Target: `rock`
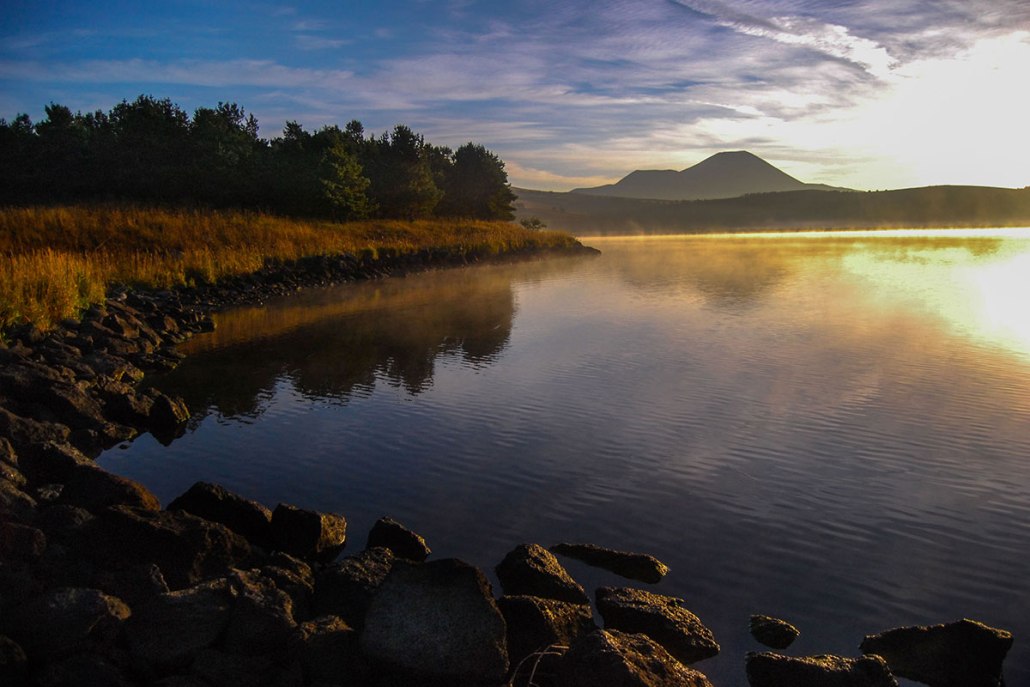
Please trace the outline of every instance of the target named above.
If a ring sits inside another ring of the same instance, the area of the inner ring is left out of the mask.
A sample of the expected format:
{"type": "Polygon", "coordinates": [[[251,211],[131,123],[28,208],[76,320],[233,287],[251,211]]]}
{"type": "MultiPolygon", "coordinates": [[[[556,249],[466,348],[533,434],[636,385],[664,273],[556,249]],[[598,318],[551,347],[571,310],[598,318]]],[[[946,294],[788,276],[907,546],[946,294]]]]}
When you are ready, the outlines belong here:
{"type": "Polygon", "coordinates": [[[560,687],[593,687],[601,685],[608,687],[713,687],[703,674],[680,663],[658,644],[644,635],[623,633],[618,631],[597,630],[578,639],[569,649],[562,660],[556,684],[560,687]]]}
{"type": "Polygon", "coordinates": [[[5,633],[21,645],[31,660],[35,661],[51,659],[88,649],[106,650],[118,636],[123,622],[132,615],[130,609],[121,600],[94,589],[78,588],[57,588],[24,602],[14,609],[4,623],[5,633]]]}
{"type": "Polygon", "coordinates": [[[187,589],[159,595],[140,605],[126,626],[126,637],[132,654],[159,668],[173,669],[187,666],[199,650],[212,646],[219,640],[229,623],[232,613],[234,598],[228,580],[218,578],[187,589]]]}
{"type": "Polygon", "coordinates": [[[32,522],[36,516],[38,503],[35,498],[26,493],[9,480],[0,478],[0,513],[3,513],[4,517],[23,522],[32,522]]]}
{"type": "Polygon", "coordinates": [[[411,673],[466,682],[500,681],[508,671],[508,658],[505,643],[505,623],[494,601],[490,584],[480,570],[457,559],[445,559],[422,564],[416,564],[398,560],[372,601],[360,639],[361,648],[368,658],[411,673]]]}
{"type": "Polygon", "coordinates": [[[298,650],[305,680],[308,684],[322,682],[329,684],[365,684],[369,675],[369,670],[360,655],[358,633],[337,616],[323,616],[299,625],[295,641],[299,646],[298,650]]]}
{"type": "Polygon", "coordinates": [[[50,663],[35,675],[36,684],[40,687],[96,687],[102,685],[106,687],[128,687],[133,684],[115,663],[102,656],[91,653],[79,653],[54,663],[50,663]]]}
{"type": "Polygon", "coordinates": [[[937,687],[996,687],[1002,683],[1002,663],[1013,642],[1012,633],[969,619],[963,619],[956,622],[931,626],[916,626],[897,628],[875,635],[866,636],[861,644],[862,653],[879,655],[884,658],[895,675],[937,687]]]}
{"type": "Polygon", "coordinates": [[[161,571],[156,565],[151,563],[136,565],[112,571],[108,570],[101,571],[94,576],[93,581],[98,588],[123,600],[133,608],[137,605],[153,597],[170,591],[161,571]]]}
{"type": "Polygon", "coordinates": [[[203,680],[204,685],[223,685],[237,687],[303,687],[303,676],[299,662],[288,663],[282,666],[269,656],[240,656],[213,649],[203,649],[197,652],[191,667],[191,673],[203,680]]]}
{"type": "Polygon", "coordinates": [[[275,546],[286,553],[302,558],[327,562],[333,560],[346,545],[346,519],[342,515],[302,509],[286,504],[279,503],[272,515],[271,524],[271,534],[275,546]]]}
{"type": "Polygon", "coordinates": [[[268,564],[260,569],[261,574],[274,583],[276,587],[288,595],[292,603],[294,619],[298,621],[311,617],[311,601],[314,591],[314,576],[310,567],[305,563],[282,552],[277,552],[270,557],[268,564]]]}
{"type": "Polygon", "coordinates": [[[86,531],[89,525],[95,518],[90,512],[80,507],[64,504],[55,504],[42,508],[34,524],[41,528],[50,540],[69,542],[81,540],[82,533],[86,531]]]}
{"type": "Polygon", "coordinates": [[[883,659],[874,655],[855,659],[829,655],[806,657],[790,657],[768,652],[759,653],[749,652],[746,657],[746,673],[750,687],[899,687],[883,659]]]}
{"type": "Polygon", "coordinates": [[[121,505],[145,510],[160,511],[160,503],[156,496],[140,483],[111,473],[93,464],[77,465],[67,477],[59,499],[60,502],[78,506],[94,512],[110,506],[121,505]]]}
{"type": "Polygon", "coordinates": [[[366,548],[384,547],[391,550],[396,557],[419,562],[424,561],[431,552],[423,537],[409,530],[392,518],[385,516],[376,521],[369,535],[366,548]]]}
{"type": "Polygon", "coordinates": [[[573,603],[589,604],[589,599],[582,587],[573,579],[552,554],[541,546],[536,544],[524,544],[518,546],[506,555],[503,561],[495,567],[495,572],[506,595],[524,595],[561,600],[573,603]]]}
{"type": "Polygon", "coordinates": [[[0,561],[35,561],[42,557],[47,545],[46,535],[40,529],[8,521],[6,518],[0,520],[0,561]]]}
{"type": "Polygon", "coordinates": [[[654,557],[646,554],[617,551],[590,544],[577,544],[561,543],[550,547],[551,552],[573,558],[594,567],[601,568],[626,578],[654,584],[660,581],[669,571],[669,567],[654,557]]]}
{"type": "Polygon", "coordinates": [[[589,605],[528,596],[503,596],[496,602],[506,622],[509,657],[512,664],[516,664],[528,655],[552,645],[570,646],[574,639],[597,629],[589,605]]]}
{"type": "Polygon", "coordinates": [[[167,510],[172,511],[181,510],[211,521],[220,523],[247,539],[250,543],[267,548],[271,545],[270,523],[272,514],[268,508],[254,501],[246,499],[218,485],[198,481],[188,490],[169,504],[167,510]]]}
{"type": "Polygon", "coordinates": [[[606,629],[614,629],[629,633],[643,633],[662,646],[671,654],[686,665],[717,655],[720,649],[711,632],[698,617],[686,609],[682,599],[629,588],[599,588],[596,593],[597,608],[604,620],[606,629]]]}
{"type": "Polygon", "coordinates": [[[160,392],[156,392],[150,411],[147,426],[156,438],[168,441],[178,436],[189,419],[190,415],[188,408],[182,399],[170,397],[160,392]]]}
{"type": "Polygon", "coordinates": [[[243,655],[264,655],[282,651],[292,637],[296,626],[294,618],[292,601],[286,593],[278,589],[272,581],[262,576],[259,571],[246,572],[237,570],[228,578],[235,594],[236,600],[224,640],[224,648],[226,652],[243,655]]]}
{"type": "Polygon", "coordinates": [[[117,422],[137,428],[147,428],[150,423],[150,417],[153,412],[154,399],[144,394],[137,393],[135,389],[127,384],[112,381],[103,388],[104,409],[106,416],[117,422]]]}
{"type": "Polygon", "coordinates": [[[0,635],[0,683],[8,687],[23,687],[29,684],[28,679],[28,661],[24,651],[20,645],[5,635],[0,635]]]}
{"type": "Polygon", "coordinates": [[[34,451],[38,446],[47,442],[66,443],[70,435],[71,431],[69,427],[58,423],[42,421],[21,417],[0,406],[0,435],[9,439],[10,443],[22,458],[28,452],[34,451]]]}
{"type": "Polygon", "coordinates": [[[365,618],[372,599],[392,569],[395,559],[391,550],[383,548],[372,548],[321,570],[316,577],[311,611],[316,615],[335,615],[341,617],[350,625],[359,630],[364,626],[365,618]]]}
{"type": "Polygon", "coordinates": [[[211,522],[183,512],[152,511],[122,506],[116,506],[101,511],[90,525],[88,533],[88,552],[98,563],[111,567],[123,567],[139,564],[157,564],[172,589],[184,589],[206,578],[226,574],[230,568],[239,567],[250,555],[250,547],[244,539],[220,524],[211,522]]]}
{"type": "Polygon", "coordinates": [[[796,627],[785,621],[765,615],[751,615],[750,620],[749,631],[757,641],[771,648],[781,650],[790,646],[800,633],[796,627]]]}

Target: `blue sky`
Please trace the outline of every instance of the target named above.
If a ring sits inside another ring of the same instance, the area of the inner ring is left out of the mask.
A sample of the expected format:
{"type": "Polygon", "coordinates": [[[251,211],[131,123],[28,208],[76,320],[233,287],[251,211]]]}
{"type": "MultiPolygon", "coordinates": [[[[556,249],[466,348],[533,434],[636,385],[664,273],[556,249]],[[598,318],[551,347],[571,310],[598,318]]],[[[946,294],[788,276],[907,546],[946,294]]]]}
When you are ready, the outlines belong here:
{"type": "Polygon", "coordinates": [[[286,120],[298,120],[308,128],[360,119],[371,133],[407,123],[435,144],[456,147],[469,140],[482,143],[505,159],[514,186],[559,190],[611,182],[638,168],[685,168],[721,150],[750,150],[803,180],[871,190],[945,183],[1030,186],[1030,5],[1026,0],[880,0],[850,1],[758,0],[411,1],[277,3],[177,1],[149,2],[31,2],[4,0],[0,11],[0,116],[10,119],[25,111],[37,121],[50,101],[81,110],[105,109],[143,93],[170,98],[187,110],[233,100],[258,117],[263,137],[277,136],[286,120]]]}

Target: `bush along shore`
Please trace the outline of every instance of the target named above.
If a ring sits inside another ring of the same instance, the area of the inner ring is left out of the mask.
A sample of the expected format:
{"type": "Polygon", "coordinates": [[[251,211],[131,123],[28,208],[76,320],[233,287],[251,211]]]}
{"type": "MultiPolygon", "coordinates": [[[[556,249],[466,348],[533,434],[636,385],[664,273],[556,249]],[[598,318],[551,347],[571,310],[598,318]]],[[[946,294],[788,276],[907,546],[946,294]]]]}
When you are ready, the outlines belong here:
{"type": "MultiPolygon", "coordinates": [[[[213,285],[157,291],[115,291],[105,302],[44,332],[30,325],[10,327],[0,353],[0,685],[161,685],[165,687],[347,685],[708,686],[701,662],[720,652],[715,636],[682,600],[642,589],[670,572],[661,562],[645,554],[618,552],[588,544],[518,545],[494,568],[503,592],[498,598],[483,571],[460,560],[434,557],[423,538],[386,516],[341,559],[348,538],[346,516],[280,503],[273,510],[214,484],[199,483],[164,507],[143,485],[102,470],[91,459],[103,449],[145,430],[167,439],[181,432],[189,412],[181,400],[135,386],[146,370],[171,368],[181,360],[174,344],[212,327],[211,313],[227,304],[257,300],[304,286],[380,277],[416,269],[480,261],[475,252],[426,252],[312,258],[268,266],[258,273],[226,278],[213,285]],[[603,587],[590,596],[566,571],[554,553],[609,570],[636,585],[603,587]]],[[[748,653],[742,670],[751,686],[897,686],[895,675],[942,687],[1001,684],[1002,662],[1013,640],[1010,633],[968,620],[934,626],[898,628],[864,638],[858,657],[792,657],[772,651],[748,653]]],[[[799,632],[784,620],[755,615],[749,627],[757,642],[782,652],[799,632]]],[[[593,252],[574,246],[551,250],[561,254],[593,252]]]]}

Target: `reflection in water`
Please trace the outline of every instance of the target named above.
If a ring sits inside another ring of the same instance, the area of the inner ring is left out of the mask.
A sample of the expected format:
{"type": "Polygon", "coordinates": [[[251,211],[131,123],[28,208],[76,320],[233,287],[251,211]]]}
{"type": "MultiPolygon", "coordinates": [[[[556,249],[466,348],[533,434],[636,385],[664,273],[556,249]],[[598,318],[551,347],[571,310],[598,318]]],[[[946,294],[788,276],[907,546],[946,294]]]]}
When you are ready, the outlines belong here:
{"type": "MultiPolygon", "coordinates": [[[[757,612],[787,617],[802,629],[795,652],[854,655],[863,635],[897,625],[935,623],[969,616],[1012,630],[1018,639],[1005,666],[1008,684],[1030,684],[1030,418],[1030,311],[1013,295],[1030,293],[1030,232],[993,231],[943,234],[856,233],[598,240],[601,258],[443,272],[310,294],[264,308],[225,313],[215,334],[194,339],[192,356],[162,384],[244,422],[199,418],[194,429],[165,449],[148,437],[99,458],[105,467],[145,482],[165,503],[198,480],[215,481],[273,507],[279,500],[345,513],[356,538],[387,513],[423,534],[440,555],[462,557],[489,571],[517,542],[575,540],[653,553],[673,568],[655,591],[684,597],[717,636],[723,653],[697,666],[719,685],[743,684],[741,656],[757,648],[747,631],[747,617],[757,612]]],[[[588,588],[621,583],[602,572],[571,562],[568,569],[588,588]]]]}

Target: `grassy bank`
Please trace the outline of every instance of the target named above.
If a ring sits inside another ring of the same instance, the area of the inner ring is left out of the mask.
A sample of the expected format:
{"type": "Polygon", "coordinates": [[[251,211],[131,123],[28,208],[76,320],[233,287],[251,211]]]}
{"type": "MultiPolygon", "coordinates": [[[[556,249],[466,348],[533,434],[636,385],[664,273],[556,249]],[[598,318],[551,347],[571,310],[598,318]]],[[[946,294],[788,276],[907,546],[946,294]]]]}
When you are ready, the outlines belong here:
{"type": "Polygon", "coordinates": [[[574,239],[562,233],[529,231],[513,223],[453,220],[335,222],[286,218],[261,213],[115,206],[68,206],[58,207],[0,208],[0,329],[28,321],[44,329],[67,317],[73,317],[91,303],[100,302],[112,285],[164,288],[200,282],[215,282],[224,277],[255,272],[271,261],[292,261],[307,256],[386,251],[406,253],[429,249],[497,254],[522,249],[563,247],[576,243],[574,239]]]}

